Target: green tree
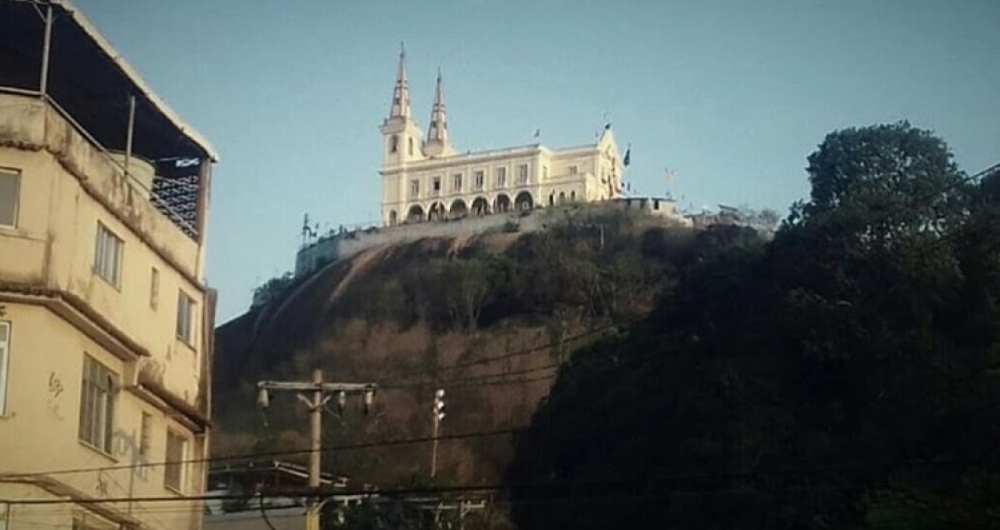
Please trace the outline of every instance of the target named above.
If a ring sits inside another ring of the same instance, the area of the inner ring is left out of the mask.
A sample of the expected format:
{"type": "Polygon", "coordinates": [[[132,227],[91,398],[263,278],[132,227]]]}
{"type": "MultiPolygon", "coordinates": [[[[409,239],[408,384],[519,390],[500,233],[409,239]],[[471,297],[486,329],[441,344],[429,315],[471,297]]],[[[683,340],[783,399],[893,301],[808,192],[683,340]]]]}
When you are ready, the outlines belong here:
{"type": "Polygon", "coordinates": [[[997,525],[997,513],[987,501],[996,488],[1000,460],[993,449],[1000,440],[1000,348],[996,296],[1000,291],[1000,230],[995,179],[989,178],[977,189],[966,185],[943,140],[903,123],[832,132],[808,160],[813,200],[800,205],[766,248],[733,226],[700,233],[686,260],[679,263],[679,282],[647,320],[627,336],[574,354],[521,442],[508,474],[514,521],[523,529],[632,527],[637,528],[911,528],[916,520],[927,528],[986,528],[997,525]]]}

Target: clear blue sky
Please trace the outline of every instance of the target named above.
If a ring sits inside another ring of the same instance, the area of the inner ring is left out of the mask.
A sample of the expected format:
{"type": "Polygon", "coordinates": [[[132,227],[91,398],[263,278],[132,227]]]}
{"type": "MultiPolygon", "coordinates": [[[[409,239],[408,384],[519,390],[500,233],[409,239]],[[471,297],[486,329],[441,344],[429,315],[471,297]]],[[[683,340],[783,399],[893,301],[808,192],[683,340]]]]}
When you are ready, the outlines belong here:
{"type": "Polygon", "coordinates": [[[716,0],[599,2],[587,0],[426,0],[418,2],[367,0],[223,0],[197,1],[77,0],[76,4],[173,108],[214,143],[223,158],[214,173],[208,281],[220,290],[219,323],[245,310],[254,286],[293,267],[303,213],[333,227],[377,220],[381,139],[377,128],[389,107],[400,40],[406,41],[414,113],[422,127],[427,126],[437,66],[443,69],[453,144],[462,151],[526,144],[537,127],[545,144],[555,147],[589,143],[608,113],[620,144],[632,143],[632,163],[626,177],[643,193],[666,192],[665,168],[678,174],[669,190],[687,206],[747,205],[787,211],[788,204],[808,194],[804,160],[827,133],[838,128],[907,119],[946,138],[962,167],[971,173],[1000,160],[1000,0],[716,0]]]}

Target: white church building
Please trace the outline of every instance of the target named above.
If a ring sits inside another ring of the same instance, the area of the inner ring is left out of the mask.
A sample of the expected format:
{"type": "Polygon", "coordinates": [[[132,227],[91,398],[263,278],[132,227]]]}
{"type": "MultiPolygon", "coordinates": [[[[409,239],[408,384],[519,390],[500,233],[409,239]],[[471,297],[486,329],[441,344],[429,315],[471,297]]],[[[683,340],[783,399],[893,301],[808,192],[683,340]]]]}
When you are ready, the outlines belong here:
{"type": "Polygon", "coordinates": [[[623,197],[625,167],[609,125],[594,144],[554,150],[540,144],[458,154],[450,142],[443,84],[439,73],[426,138],[412,115],[405,56],[401,52],[389,115],[380,128],[383,138],[383,148],[381,220],[384,226],[522,211],[576,201],[587,202],[604,201],[623,197]]]}

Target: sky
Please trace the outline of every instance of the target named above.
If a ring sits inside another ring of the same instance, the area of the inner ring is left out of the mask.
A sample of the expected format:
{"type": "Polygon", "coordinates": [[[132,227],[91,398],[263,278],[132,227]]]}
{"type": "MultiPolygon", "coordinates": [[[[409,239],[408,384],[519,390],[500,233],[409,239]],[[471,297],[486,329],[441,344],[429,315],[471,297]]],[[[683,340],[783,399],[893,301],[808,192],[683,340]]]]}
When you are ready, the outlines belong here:
{"type": "Polygon", "coordinates": [[[583,0],[211,0],[76,0],[75,4],[177,113],[212,142],[222,157],[214,169],[209,234],[208,283],[219,290],[219,324],[247,310],[254,287],[293,268],[305,213],[324,229],[377,222],[380,205],[381,123],[389,111],[400,43],[405,42],[414,116],[426,130],[438,67],[443,73],[451,141],[459,152],[530,144],[537,128],[545,145],[556,148],[590,143],[608,120],[623,151],[630,144],[633,153],[626,177],[635,193],[674,195],[679,207],[697,210],[727,204],[786,211],[791,203],[809,196],[805,159],[830,131],[906,119],[945,138],[961,167],[971,174],[1000,161],[1000,0],[630,0],[622,2],[583,0]]]}

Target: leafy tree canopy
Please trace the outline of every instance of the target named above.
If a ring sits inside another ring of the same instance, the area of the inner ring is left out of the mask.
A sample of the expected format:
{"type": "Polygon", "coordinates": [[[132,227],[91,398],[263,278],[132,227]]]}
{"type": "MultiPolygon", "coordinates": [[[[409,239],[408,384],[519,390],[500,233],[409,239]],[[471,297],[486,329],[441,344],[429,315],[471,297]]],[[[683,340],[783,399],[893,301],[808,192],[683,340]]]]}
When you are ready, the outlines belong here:
{"type": "Polygon", "coordinates": [[[1000,513],[994,507],[1000,481],[1000,464],[995,449],[1000,439],[1000,178],[994,174],[975,187],[956,166],[942,139],[904,123],[835,131],[808,157],[812,199],[798,206],[769,245],[750,244],[735,230],[702,233],[706,246],[644,324],[625,336],[576,353],[521,441],[507,477],[514,519],[521,529],[630,527],[635,528],[987,528],[1000,526],[1000,513]]]}

